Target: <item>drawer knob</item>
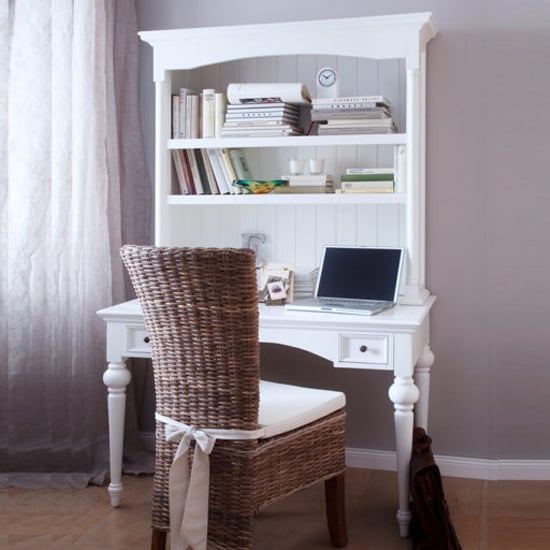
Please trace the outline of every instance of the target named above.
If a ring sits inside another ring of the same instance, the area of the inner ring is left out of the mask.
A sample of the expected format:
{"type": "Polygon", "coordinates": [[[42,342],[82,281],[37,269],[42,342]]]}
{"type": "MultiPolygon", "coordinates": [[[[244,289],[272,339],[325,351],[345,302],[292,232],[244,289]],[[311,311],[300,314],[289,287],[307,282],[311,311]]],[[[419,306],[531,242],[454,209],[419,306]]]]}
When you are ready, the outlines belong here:
{"type": "Polygon", "coordinates": [[[364,345],[361,345],[359,349],[360,351],[360,352],[364,353],[368,351],[368,346],[364,345]]]}
{"type": "Polygon", "coordinates": [[[145,338],[144,336],[144,340],[143,338],[144,343],[148,344],[150,341],[150,339],[147,335],[145,338]]]}

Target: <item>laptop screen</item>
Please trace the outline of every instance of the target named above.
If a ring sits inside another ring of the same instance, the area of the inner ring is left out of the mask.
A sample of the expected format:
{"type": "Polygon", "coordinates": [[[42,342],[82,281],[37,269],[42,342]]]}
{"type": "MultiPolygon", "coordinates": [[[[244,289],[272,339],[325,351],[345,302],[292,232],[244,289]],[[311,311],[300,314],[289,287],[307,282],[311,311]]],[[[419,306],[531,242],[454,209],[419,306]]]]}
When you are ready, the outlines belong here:
{"type": "Polygon", "coordinates": [[[329,298],[363,299],[372,300],[396,301],[399,286],[403,249],[374,248],[360,247],[337,247],[327,246],[325,250],[320,270],[316,293],[316,297],[329,298]]]}

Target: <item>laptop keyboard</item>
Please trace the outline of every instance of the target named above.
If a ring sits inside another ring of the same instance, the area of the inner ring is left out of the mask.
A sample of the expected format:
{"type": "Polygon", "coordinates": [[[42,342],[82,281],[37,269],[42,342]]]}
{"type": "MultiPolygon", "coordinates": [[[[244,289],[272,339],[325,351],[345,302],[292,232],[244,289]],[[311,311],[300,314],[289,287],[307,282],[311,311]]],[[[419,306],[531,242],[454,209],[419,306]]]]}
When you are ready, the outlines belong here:
{"type": "Polygon", "coordinates": [[[371,309],[387,303],[383,301],[367,300],[340,299],[339,299],[322,298],[321,300],[322,304],[333,307],[349,307],[357,309],[371,309]]]}

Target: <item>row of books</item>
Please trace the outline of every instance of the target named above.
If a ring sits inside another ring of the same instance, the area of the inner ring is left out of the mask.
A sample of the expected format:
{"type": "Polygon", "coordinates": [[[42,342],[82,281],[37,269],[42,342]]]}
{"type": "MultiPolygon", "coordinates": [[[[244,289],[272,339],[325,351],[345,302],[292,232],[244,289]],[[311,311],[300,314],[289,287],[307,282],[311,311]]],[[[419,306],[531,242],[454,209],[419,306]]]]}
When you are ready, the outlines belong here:
{"type": "Polygon", "coordinates": [[[275,135],[301,135],[305,132],[299,126],[300,105],[311,105],[311,99],[307,89],[303,83],[230,83],[225,93],[208,87],[200,92],[184,87],[180,88],[177,94],[172,95],[172,139],[197,138],[212,138],[224,136],[275,135]]]}
{"type": "Polygon", "coordinates": [[[391,116],[390,105],[389,101],[383,95],[372,95],[370,96],[353,96],[334,98],[316,98],[312,99],[311,117],[312,123],[317,123],[317,135],[359,134],[378,133],[392,133],[397,131],[395,124],[391,116]]]}
{"type": "Polygon", "coordinates": [[[239,188],[233,186],[233,182],[239,179],[252,179],[252,175],[244,153],[241,149],[212,149],[172,149],[172,158],[181,194],[188,195],[215,194],[240,194],[239,188]]]}

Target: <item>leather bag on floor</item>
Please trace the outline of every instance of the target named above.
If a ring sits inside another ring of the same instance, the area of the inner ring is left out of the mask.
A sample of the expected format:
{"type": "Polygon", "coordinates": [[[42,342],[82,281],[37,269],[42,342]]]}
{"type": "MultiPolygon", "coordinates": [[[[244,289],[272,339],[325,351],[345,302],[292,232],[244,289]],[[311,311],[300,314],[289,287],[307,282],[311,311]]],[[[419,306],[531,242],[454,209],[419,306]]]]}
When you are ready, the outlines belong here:
{"type": "Polygon", "coordinates": [[[440,472],[433,455],[431,448],[432,439],[428,436],[423,428],[416,427],[413,434],[413,447],[410,468],[411,481],[410,485],[412,518],[411,525],[411,537],[414,550],[461,550],[461,546],[451,521],[448,507],[444,494],[440,472]]]}

